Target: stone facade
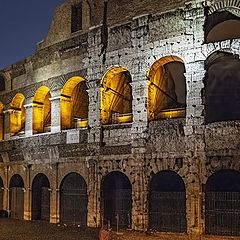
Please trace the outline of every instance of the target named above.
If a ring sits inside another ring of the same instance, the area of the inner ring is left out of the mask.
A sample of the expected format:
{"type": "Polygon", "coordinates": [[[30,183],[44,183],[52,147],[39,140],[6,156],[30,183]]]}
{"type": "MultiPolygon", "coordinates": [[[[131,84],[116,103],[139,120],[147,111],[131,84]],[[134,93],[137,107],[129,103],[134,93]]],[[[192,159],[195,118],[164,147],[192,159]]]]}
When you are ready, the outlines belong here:
{"type": "MultiPolygon", "coordinates": [[[[104,217],[103,196],[103,188],[104,180],[110,173],[121,172],[128,178],[131,185],[132,197],[129,227],[135,230],[146,230],[150,228],[149,197],[152,177],[160,172],[173,172],[178,174],[184,182],[186,198],[186,228],[182,230],[185,239],[198,239],[206,234],[205,187],[211,175],[221,170],[231,170],[240,171],[239,161],[240,125],[238,120],[205,123],[205,104],[204,92],[206,69],[205,64],[207,59],[212,53],[220,51],[236,55],[240,54],[240,37],[207,43],[204,28],[208,14],[233,10],[234,16],[240,17],[240,6],[239,1],[218,0],[212,1],[193,0],[163,1],[154,0],[148,1],[112,1],[82,1],[83,22],[82,31],[71,33],[70,28],[71,23],[70,18],[71,6],[78,4],[80,0],[69,0],[57,8],[48,35],[44,41],[38,44],[37,52],[32,56],[0,71],[5,81],[5,90],[0,93],[0,100],[4,106],[2,110],[2,131],[3,139],[0,143],[0,175],[3,181],[2,191],[3,209],[11,213],[11,178],[17,174],[23,179],[24,212],[23,218],[27,220],[33,219],[33,179],[40,174],[45,175],[49,182],[50,222],[58,224],[63,213],[61,192],[63,179],[70,173],[78,173],[85,180],[87,187],[87,225],[95,227],[100,225],[104,217]],[[184,62],[186,83],[186,117],[148,121],[148,84],[147,73],[154,62],[166,56],[177,56],[184,62]],[[132,109],[133,121],[127,123],[101,125],[101,79],[111,66],[122,66],[130,72],[132,79],[131,85],[132,93],[132,109]],[[67,81],[76,75],[86,79],[89,100],[88,111],[88,126],[84,128],[61,129],[61,92],[67,81]],[[51,127],[50,132],[36,134],[33,129],[34,95],[41,86],[46,86],[51,92],[51,127]],[[25,130],[22,134],[10,135],[11,122],[12,100],[18,92],[24,95],[26,113],[25,130]]],[[[232,235],[228,231],[225,235],[232,235]]]]}

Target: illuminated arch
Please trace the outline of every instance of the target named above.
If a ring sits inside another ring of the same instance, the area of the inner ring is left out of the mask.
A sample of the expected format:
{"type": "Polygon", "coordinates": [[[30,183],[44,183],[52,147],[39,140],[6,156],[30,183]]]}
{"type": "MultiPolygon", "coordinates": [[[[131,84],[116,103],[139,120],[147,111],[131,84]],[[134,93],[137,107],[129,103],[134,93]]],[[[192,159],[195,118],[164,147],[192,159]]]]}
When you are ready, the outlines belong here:
{"type": "Polygon", "coordinates": [[[148,120],[154,120],[164,118],[170,118],[183,117],[185,116],[186,98],[186,82],[184,74],[185,68],[183,61],[179,57],[173,56],[167,56],[162,58],[157,61],[152,65],[147,73],[148,83],[148,120]]]}
{"type": "Polygon", "coordinates": [[[41,86],[37,91],[33,99],[33,132],[36,133],[40,133],[45,132],[50,130],[51,120],[51,104],[50,100],[51,96],[49,88],[48,88],[45,86],[41,86]]]}
{"type": "Polygon", "coordinates": [[[126,68],[118,66],[114,66],[109,69],[103,77],[101,81],[101,123],[104,124],[115,123],[128,122],[132,122],[132,89],[130,84],[132,80],[131,76],[129,72],[126,68]]]}
{"type": "Polygon", "coordinates": [[[229,39],[233,39],[240,38],[240,15],[238,16],[234,15],[234,12],[230,12],[229,9],[228,9],[220,11],[216,12],[215,12],[211,14],[206,17],[204,29],[205,31],[205,42],[207,43],[226,40],[229,39]]]}
{"type": "Polygon", "coordinates": [[[3,112],[4,106],[2,102],[0,102],[0,141],[3,140],[4,136],[4,123],[3,120],[4,122],[3,116],[3,112]]]}
{"type": "Polygon", "coordinates": [[[64,86],[62,90],[61,99],[61,125],[62,129],[67,129],[75,127],[73,126],[82,127],[87,127],[88,121],[87,122],[88,114],[88,110],[89,100],[87,90],[86,80],[81,77],[76,76],[69,79],[64,86]]]}
{"type": "Polygon", "coordinates": [[[25,98],[23,94],[19,93],[17,93],[12,100],[11,104],[10,105],[11,109],[10,122],[10,131],[11,135],[14,135],[19,133],[22,131],[24,131],[25,125],[25,120],[26,116],[24,104],[25,104],[25,98]]]}

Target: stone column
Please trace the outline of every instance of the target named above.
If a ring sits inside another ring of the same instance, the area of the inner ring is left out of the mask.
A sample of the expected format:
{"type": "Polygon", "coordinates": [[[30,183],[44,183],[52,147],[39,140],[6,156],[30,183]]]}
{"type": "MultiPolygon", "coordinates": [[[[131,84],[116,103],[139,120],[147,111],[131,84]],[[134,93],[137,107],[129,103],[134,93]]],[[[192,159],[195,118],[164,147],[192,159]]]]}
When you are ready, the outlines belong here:
{"type": "Polygon", "coordinates": [[[26,100],[26,104],[24,106],[26,110],[25,129],[25,137],[29,137],[33,135],[33,99],[31,98],[27,98],[26,100]]]}
{"type": "Polygon", "coordinates": [[[58,181],[58,171],[59,165],[60,164],[56,163],[52,165],[52,172],[53,176],[52,179],[53,179],[52,183],[52,187],[50,197],[50,223],[59,223],[60,219],[60,206],[59,202],[60,198],[60,187],[58,181]]]}
{"type": "Polygon", "coordinates": [[[99,202],[100,196],[100,181],[99,177],[97,173],[98,165],[97,161],[93,157],[89,157],[89,159],[87,159],[87,163],[89,171],[89,175],[88,198],[88,226],[91,227],[97,227],[101,225],[100,212],[100,200],[99,202]]]}
{"type": "Polygon", "coordinates": [[[96,80],[90,84],[88,85],[90,86],[88,90],[89,100],[88,120],[89,128],[90,126],[90,131],[88,137],[88,142],[91,143],[97,143],[101,142],[101,134],[100,115],[100,88],[96,83],[97,80],[96,80]]]}
{"type": "Polygon", "coordinates": [[[10,122],[12,110],[11,109],[7,109],[9,110],[6,110],[2,113],[4,113],[4,140],[9,140],[11,137],[11,125],[10,127],[11,120],[10,122]]]}
{"type": "Polygon", "coordinates": [[[88,142],[95,145],[97,149],[102,140],[102,133],[100,119],[100,80],[102,79],[104,72],[104,67],[105,69],[103,58],[102,60],[104,54],[100,56],[102,45],[102,35],[101,28],[97,27],[96,28],[92,28],[88,35],[88,58],[85,62],[85,66],[87,69],[87,83],[89,99],[88,123],[89,127],[88,142]]]}
{"type": "Polygon", "coordinates": [[[4,120],[3,113],[0,113],[0,141],[3,140],[4,136],[4,121],[3,123],[4,120]]]}
{"type": "Polygon", "coordinates": [[[3,200],[3,209],[7,211],[9,215],[9,166],[5,166],[4,169],[4,185],[3,200]]]}
{"type": "Polygon", "coordinates": [[[50,98],[51,104],[51,133],[61,132],[61,95],[59,91],[57,91],[52,93],[52,97],[50,98]]]}
{"type": "Polygon", "coordinates": [[[143,172],[144,160],[144,154],[141,154],[133,160],[135,162],[134,165],[133,169],[135,169],[133,174],[134,182],[132,189],[132,229],[137,230],[147,230],[148,224],[148,210],[147,212],[148,207],[147,194],[148,194],[147,187],[146,178],[143,172]]]}
{"type": "Polygon", "coordinates": [[[147,80],[145,76],[143,75],[133,75],[132,89],[133,103],[132,101],[133,109],[133,116],[132,133],[133,147],[136,147],[145,146],[145,140],[147,136],[147,127],[148,123],[147,114],[147,80]]]}
{"type": "Polygon", "coordinates": [[[23,166],[25,170],[25,180],[24,197],[24,220],[31,220],[31,213],[32,199],[31,192],[32,194],[31,183],[31,165],[27,165],[29,166],[23,166]]]}

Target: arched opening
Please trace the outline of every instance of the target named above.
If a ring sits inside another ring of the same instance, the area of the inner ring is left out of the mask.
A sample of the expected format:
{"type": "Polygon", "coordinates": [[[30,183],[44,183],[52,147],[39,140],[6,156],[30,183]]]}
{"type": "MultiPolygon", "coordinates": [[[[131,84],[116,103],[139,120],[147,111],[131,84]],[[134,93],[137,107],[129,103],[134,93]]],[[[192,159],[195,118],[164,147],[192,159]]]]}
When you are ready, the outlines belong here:
{"type": "Polygon", "coordinates": [[[1,75],[0,76],[0,91],[4,91],[5,89],[5,77],[1,75]]]}
{"type": "Polygon", "coordinates": [[[154,175],[150,183],[149,202],[149,228],[158,230],[162,232],[187,232],[186,215],[186,196],[185,185],[181,177],[176,173],[172,171],[161,171],[154,175]]]}
{"type": "Polygon", "coordinates": [[[0,141],[4,139],[4,119],[3,112],[4,106],[2,102],[0,102],[0,141]]]}
{"type": "Polygon", "coordinates": [[[153,64],[149,70],[147,74],[148,80],[148,121],[162,119],[172,118],[185,117],[186,111],[186,80],[184,75],[185,67],[183,61],[179,58],[175,56],[167,56],[160,59],[153,64]]]}
{"type": "Polygon", "coordinates": [[[233,39],[240,38],[240,17],[236,16],[230,12],[228,11],[221,11],[217,12],[214,12],[214,13],[207,16],[205,22],[205,28],[204,26],[205,32],[205,42],[207,43],[221,41],[229,39],[233,39]]]}
{"type": "Polygon", "coordinates": [[[89,100],[87,90],[86,80],[80,77],[72,77],[67,81],[62,90],[61,101],[61,128],[64,129],[68,129],[76,127],[76,128],[83,127],[87,127],[88,123],[88,110],[89,100]]]}
{"type": "Polygon", "coordinates": [[[126,68],[120,67],[111,67],[104,76],[101,81],[101,124],[119,123],[123,123],[132,122],[132,89],[130,84],[132,80],[130,73],[126,68]]]}
{"type": "Polygon", "coordinates": [[[64,223],[74,224],[78,224],[82,226],[86,226],[87,224],[87,206],[88,202],[87,191],[87,185],[83,177],[77,173],[69,173],[63,180],[61,184],[60,191],[60,221],[64,223]]]}
{"type": "Polygon", "coordinates": [[[49,221],[50,219],[50,184],[48,179],[45,174],[39,173],[34,178],[32,184],[32,220],[42,220],[49,221]]]}
{"type": "Polygon", "coordinates": [[[45,86],[41,86],[37,91],[33,99],[33,132],[36,133],[40,133],[47,132],[51,131],[51,103],[50,99],[51,97],[50,90],[45,86]]]}
{"type": "Polygon", "coordinates": [[[3,210],[3,199],[4,187],[2,178],[0,176],[0,211],[3,210]]]}
{"type": "Polygon", "coordinates": [[[130,182],[128,178],[125,174],[115,171],[117,172],[112,172],[107,175],[104,179],[102,187],[102,200],[103,214],[104,218],[110,222],[111,227],[115,227],[124,228],[131,228],[132,196],[132,187],[130,182]]]}
{"type": "Polygon", "coordinates": [[[18,134],[22,134],[24,133],[25,125],[25,120],[26,116],[24,104],[25,104],[25,98],[23,94],[19,93],[17,93],[14,97],[11,103],[10,108],[11,106],[10,124],[10,131],[12,136],[18,134]]]}
{"type": "Polygon", "coordinates": [[[207,181],[205,191],[205,230],[207,234],[220,235],[240,235],[240,172],[232,170],[220,170],[211,175],[207,181]]]}
{"type": "Polygon", "coordinates": [[[223,52],[215,52],[209,56],[205,63],[206,72],[205,79],[205,113],[206,117],[205,119],[206,123],[221,121],[234,120],[240,120],[240,113],[238,110],[240,107],[240,100],[239,96],[240,88],[240,62],[239,58],[229,53],[223,52]]]}
{"type": "Polygon", "coordinates": [[[10,188],[9,197],[9,204],[10,214],[11,218],[18,219],[23,219],[24,215],[24,184],[23,180],[21,176],[17,174],[16,174],[11,177],[9,188],[10,188]]]}

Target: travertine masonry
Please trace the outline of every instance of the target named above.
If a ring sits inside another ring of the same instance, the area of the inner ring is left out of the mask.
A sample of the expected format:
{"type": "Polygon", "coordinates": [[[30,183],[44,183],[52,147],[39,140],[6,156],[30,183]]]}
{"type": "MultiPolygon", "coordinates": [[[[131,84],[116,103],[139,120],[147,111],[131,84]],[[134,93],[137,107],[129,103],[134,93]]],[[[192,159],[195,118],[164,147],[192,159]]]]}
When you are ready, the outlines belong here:
{"type": "Polygon", "coordinates": [[[186,191],[186,213],[187,225],[181,236],[185,239],[201,239],[206,233],[204,188],[209,177],[215,172],[225,169],[240,171],[239,161],[240,153],[239,120],[205,124],[204,79],[206,75],[205,61],[214,52],[221,51],[240,55],[240,38],[211,43],[205,43],[204,26],[206,18],[206,7],[222,11],[232,6],[240,14],[239,1],[218,0],[214,1],[153,0],[145,1],[117,1],[109,0],[107,12],[107,25],[103,26],[104,1],[83,1],[83,30],[70,34],[70,8],[79,0],[69,0],[57,8],[48,36],[44,41],[38,44],[38,50],[33,56],[0,71],[5,78],[6,90],[0,93],[0,100],[4,105],[4,138],[0,145],[0,175],[3,181],[3,209],[10,212],[10,181],[14,174],[20,174],[24,183],[24,219],[32,220],[32,182],[39,172],[43,174],[49,179],[50,205],[50,222],[61,222],[61,186],[66,175],[75,172],[82,176],[87,186],[87,226],[98,227],[104,217],[103,198],[103,183],[110,172],[121,172],[128,178],[131,185],[132,208],[130,214],[130,228],[137,230],[149,230],[149,198],[151,180],[157,173],[167,171],[177,173],[184,183],[186,191]],[[148,84],[147,73],[154,62],[166,56],[177,56],[183,60],[186,71],[186,117],[148,122],[148,84]],[[102,125],[100,120],[101,108],[101,79],[111,66],[123,66],[130,72],[131,78],[133,122],[129,123],[102,125]],[[81,129],[61,130],[61,90],[69,79],[74,76],[80,76],[86,80],[89,101],[88,126],[81,129]],[[42,86],[49,87],[51,95],[51,132],[34,135],[32,124],[34,93],[42,86]],[[10,118],[8,109],[16,93],[22,93],[26,99],[25,107],[26,111],[25,131],[22,135],[10,136],[10,118]],[[104,26],[107,32],[104,36],[104,26]]]}

